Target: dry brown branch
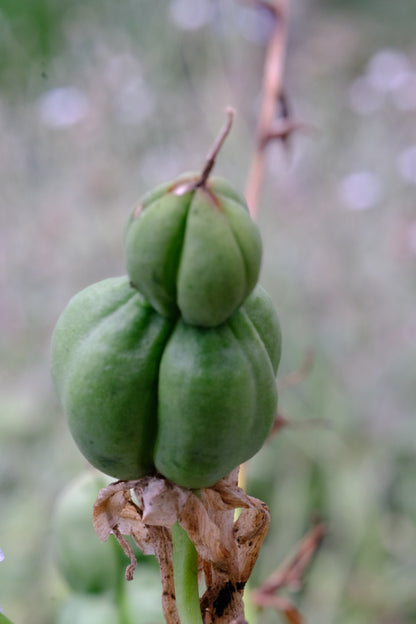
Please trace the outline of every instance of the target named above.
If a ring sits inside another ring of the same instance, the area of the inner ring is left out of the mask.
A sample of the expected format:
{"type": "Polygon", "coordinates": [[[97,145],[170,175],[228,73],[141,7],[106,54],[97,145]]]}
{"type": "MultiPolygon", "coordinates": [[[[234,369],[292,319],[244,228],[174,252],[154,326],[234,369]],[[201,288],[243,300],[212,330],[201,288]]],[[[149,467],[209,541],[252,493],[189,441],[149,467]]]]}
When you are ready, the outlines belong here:
{"type": "Polygon", "coordinates": [[[274,4],[268,5],[274,14],[275,22],[273,32],[270,39],[265,58],[260,109],[257,130],[257,144],[249,172],[246,188],[246,199],[253,219],[257,216],[260,192],[264,174],[265,156],[265,149],[269,140],[276,114],[276,108],[283,95],[283,81],[287,39],[288,19],[288,8],[289,0],[274,0],[274,4]]]}
{"type": "Polygon", "coordinates": [[[285,428],[298,429],[313,428],[318,427],[329,428],[330,426],[329,421],[323,418],[315,417],[317,418],[310,418],[307,420],[295,420],[289,419],[283,415],[279,410],[275,417],[269,437],[271,437],[275,435],[285,428]]]}
{"type": "Polygon", "coordinates": [[[304,624],[304,619],[296,607],[292,603],[288,598],[282,596],[270,594],[266,594],[261,597],[262,602],[261,607],[264,608],[268,607],[273,608],[283,615],[285,619],[288,624],[304,624]]]}
{"type": "Polygon", "coordinates": [[[304,380],[306,376],[310,373],[314,362],[314,353],[312,349],[307,349],[304,354],[303,361],[298,369],[284,376],[278,383],[278,387],[279,391],[297,385],[304,380]]]}
{"type": "MultiPolygon", "coordinates": [[[[286,148],[293,132],[300,130],[314,130],[310,126],[292,117],[289,104],[284,87],[284,73],[288,28],[288,16],[289,0],[241,0],[269,10],[275,18],[274,28],[267,48],[264,65],[260,109],[257,128],[257,141],[248,176],[246,188],[246,199],[253,219],[257,217],[261,188],[263,182],[267,147],[272,140],[280,139],[286,148]]],[[[287,597],[278,595],[279,590],[286,588],[295,591],[300,589],[305,571],[314,553],[326,533],[326,527],[320,523],[312,528],[298,545],[293,553],[259,588],[251,593],[251,600],[260,607],[273,607],[281,613],[288,624],[303,624],[304,620],[301,614],[287,597]]],[[[307,350],[301,368],[286,376],[279,384],[279,390],[296,385],[302,381],[309,372],[313,363],[313,353],[307,350]]],[[[291,423],[278,411],[271,432],[272,436],[286,426],[308,426],[312,423],[291,423]]],[[[243,466],[243,481],[245,480],[245,471],[243,466]]]]}
{"type": "Polygon", "coordinates": [[[286,143],[292,134],[292,133],[300,130],[306,132],[311,132],[315,130],[311,125],[299,120],[288,118],[283,118],[274,122],[271,126],[268,132],[262,139],[261,149],[265,149],[268,142],[274,139],[279,139],[286,143]]]}
{"type": "Polygon", "coordinates": [[[284,588],[294,591],[298,591],[300,589],[306,569],[316,551],[327,532],[326,526],[322,523],[317,523],[304,537],[296,547],[294,551],[259,588],[251,593],[251,599],[253,603],[261,607],[273,607],[283,614],[289,624],[302,624],[303,618],[296,608],[288,598],[278,595],[278,592],[284,588]]]}
{"type": "Polygon", "coordinates": [[[289,426],[290,423],[288,419],[279,411],[278,411],[273,422],[272,428],[270,432],[269,437],[271,437],[275,435],[281,431],[283,429],[289,426]]]}
{"type": "Polygon", "coordinates": [[[316,550],[327,533],[326,525],[322,523],[316,523],[300,541],[295,548],[294,551],[265,582],[261,587],[261,591],[265,593],[272,593],[284,587],[297,591],[301,585],[303,576],[310,561],[316,550]]]}

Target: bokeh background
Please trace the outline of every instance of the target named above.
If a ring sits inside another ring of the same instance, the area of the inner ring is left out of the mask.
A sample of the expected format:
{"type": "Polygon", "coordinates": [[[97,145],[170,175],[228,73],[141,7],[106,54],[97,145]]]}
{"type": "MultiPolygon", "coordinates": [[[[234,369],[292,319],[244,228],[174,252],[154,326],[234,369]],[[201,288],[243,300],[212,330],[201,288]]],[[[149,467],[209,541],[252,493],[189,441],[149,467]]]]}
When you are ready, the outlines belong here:
{"type": "MultiPolygon", "coordinates": [[[[288,155],[278,143],[270,147],[258,221],[265,241],[261,281],[271,292],[280,316],[284,339],[280,379],[300,366],[306,351],[314,351],[314,366],[301,384],[281,390],[280,409],[292,424],[274,437],[248,466],[248,492],[266,501],[272,512],[271,528],[251,582],[258,586],[286,556],[318,516],[328,524],[329,533],[310,566],[301,590],[289,594],[310,624],[410,624],[416,622],[416,382],[415,378],[416,292],[416,6],[414,1],[292,0],[285,88],[295,117],[311,125],[311,132],[293,136],[288,155]]],[[[56,569],[51,540],[51,520],[56,499],[63,487],[87,468],[68,432],[49,377],[49,340],[57,317],[73,294],[94,281],[124,273],[123,228],[135,200],[152,186],[186,170],[198,170],[224,119],[224,108],[230,104],[238,111],[234,126],[215,169],[243,191],[254,147],[263,60],[271,24],[269,13],[237,0],[29,0],[0,0],[0,342],[0,606],[18,624],[53,624],[69,592],[56,569]]],[[[251,614],[250,624],[284,622],[275,611],[251,614]]],[[[158,622],[139,607],[136,622],[158,622]]]]}

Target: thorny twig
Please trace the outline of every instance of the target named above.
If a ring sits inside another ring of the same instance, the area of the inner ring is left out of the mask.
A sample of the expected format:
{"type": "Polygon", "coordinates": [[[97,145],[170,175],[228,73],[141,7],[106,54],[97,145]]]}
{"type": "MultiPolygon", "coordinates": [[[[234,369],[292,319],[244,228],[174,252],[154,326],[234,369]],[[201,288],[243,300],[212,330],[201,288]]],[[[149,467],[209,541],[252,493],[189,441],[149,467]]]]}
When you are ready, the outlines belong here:
{"type": "Polygon", "coordinates": [[[311,559],[327,532],[326,525],[320,522],[313,526],[295,547],[294,551],[263,584],[260,589],[260,593],[272,593],[277,591],[284,587],[297,591],[301,588],[302,578],[311,559]]]}
{"type": "Polygon", "coordinates": [[[254,219],[257,213],[261,186],[263,181],[265,158],[265,148],[270,138],[270,132],[275,118],[277,102],[281,101],[283,90],[283,81],[287,39],[288,6],[289,0],[274,0],[274,4],[268,5],[273,13],[275,21],[274,28],[268,46],[264,66],[261,100],[257,131],[257,145],[251,165],[246,186],[246,199],[251,213],[254,219]]]}
{"type": "Polygon", "coordinates": [[[284,614],[289,624],[302,624],[304,620],[300,613],[288,598],[278,595],[279,591],[284,588],[294,591],[298,591],[302,585],[303,576],[310,561],[325,536],[327,532],[327,527],[322,523],[317,523],[304,537],[297,546],[293,554],[281,565],[277,569],[257,590],[253,590],[251,594],[251,599],[253,603],[261,607],[273,607],[284,614]]]}
{"type": "Polygon", "coordinates": [[[289,0],[275,0],[268,2],[264,0],[251,0],[250,3],[270,11],[274,19],[274,28],[267,48],[264,66],[260,108],[257,129],[257,142],[256,147],[249,171],[245,194],[252,218],[256,217],[258,211],[259,199],[264,175],[265,161],[265,152],[268,145],[272,140],[280,139],[287,149],[289,139],[293,132],[300,130],[311,130],[310,126],[301,121],[292,118],[289,102],[284,87],[284,72],[287,42],[289,0]]]}
{"type": "MultiPolygon", "coordinates": [[[[283,94],[283,77],[285,60],[287,36],[288,0],[273,0],[274,4],[266,0],[240,0],[246,3],[266,9],[271,12],[275,22],[273,32],[271,36],[266,54],[264,65],[260,109],[257,128],[257,143],[249,170],[245,192],[246,201],[252,218],[256,219],[261,186],[263,181],[265,160],[265,148],[270,138],[269,134],[274,120],[277,102],[281,103],[283,116],[287,110],[287,99],[283,94]]],[[[244,487],[246,483],[246,465],[242,464],[240,475],[240,484],[244,487]]]]}
{"type": "MultiPolygon", "coordinates": [[[[287,41],[289,0],[250,0],[252,4],[270,11],[274,18],[274,28],[267,48],[264,67],[260,109],[257,128],[257,142],[248,176],[245,194],[249,209],[254,220],[257,216],[261,189],[264,174],[267,145],[274,139],[280,139],[287,149],[290,136],[294,131],[308,129],[308,126],[292,117],[288,99],[284,87],[284,72],[287,41]]],[[[276,570],[258,589],[251,592],[251,601],[261,607],[273,607],[283,614],[288,624],[303,624],[303,617],[289,599],[277,594],[283,587],[297,591],[301,586],[304,572],[312,557],[327,531],[326,526],[319,522],[306,535],[297,546],[293,555],[276,570]]],[[[307,350],[301,367],[280,382],[279,389],[290,387],[301,382],[309,372],[313,363],[313,353],[307,350]]],[[[276,416],[271,435],[291,424],[280,412],[276,416]]]]}
{"type": "Polygon", "coordinates": [[[293,386],[297,385],[304,380],[311,370],[314,362],[314,353],[311,349],[307,349],[304,354],[303,360],[299,368],[290,373],[286,375],[279,381],[278,386],[279,391],[289,388],[293,386]]]}
{"type": "Polygon", "coordinates": [[[329,423],[326,419],[317,417],[318,418],[310,418],[307,420],[294,420],[286,418],[279,410],[275,417],[269,436],[269,438],[275,435],[280,432],[284,428],[289,427],[292,429],[301,429],[319,427],[329,428],[329,423]]]}
{"type": "MultiPolygon", "coordinates": [[[[278,383],[278,388],[279,392],[297,385],[303,381],[309,375],[314,363],[314,352],[310,349],[306,349],[303,360],[299,368],[284,376],[278,383]]],[[[297,421],[287,419],[282,412],[278,411],[275,417],[270,435],[270,437],[281,431],[281,429],[288,427],[295,428],[316,427],[314,426],[324,427],[328,427],[329,424],[327,420],[322,418],[311,418],[307,420],[297,421]]]]}

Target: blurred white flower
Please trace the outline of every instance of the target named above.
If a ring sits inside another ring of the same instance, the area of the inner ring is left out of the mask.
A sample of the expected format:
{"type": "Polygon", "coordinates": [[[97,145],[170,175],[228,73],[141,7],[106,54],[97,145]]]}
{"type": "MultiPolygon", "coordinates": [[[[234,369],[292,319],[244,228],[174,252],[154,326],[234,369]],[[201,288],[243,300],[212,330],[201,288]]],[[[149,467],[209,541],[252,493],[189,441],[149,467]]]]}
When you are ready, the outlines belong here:
{"type": "Polygon", "coordinates": [[[400,153],[397,159],[397,167],[400,174],[406,181],[412,184],[416,184],[416,144],[412,145],[400,153]]]}
{"type": "Polygon", "coordinates": [[[78,123],[84,119],[88,113],[89,105],[86,95],[78,88],[70,86],[53,89],[47,92],[40,98],[38,103],[40,119],[44,125],[55,128],[66,128],[78,123]]]}
{"type": "Polygon", "coordinates": [[[369,171],[360,171],[347,175],[341,182],[339,192],[341,200],[350,210],[365,210],[371,208],[379,202],[382,196],[382,185],[379,176],[369,171]]]}
{"type": "Polygon", "coordinates": [[[0,548],[0,562],[3,561],[5,557],[3,552],[0,548]]]}
{"type": "Polygon", "coordinates": [[[155,101],[151,92],[141,78],[137,78],[129,81],[118,90],[116,97],[116,114],[120,122],[124,124],[139,124],[149,117],[154,110],[155,106],[155,101]]]}
{"type": "Polygon", "coordinates": [[[383,94],[372,85],[367,76],[360,76],[350,85],[349,92],[349,99],[351,106],[355,112],[365,115],[373,113],[380,108],[383,102],[383,94]]]}
{"type": "Polygon", "coordinates": [[[171,19],[175,25],[184,30],[197,30],[203,27],[211,20],[213,13],[213,8],[212,3],[207,0],[172,0],[170,4],[169,11],[171,19]]]}
{"type": "Polygon", "coordinates": [[[107,83],[115,90],[127,82],[135,78],[142,80],[142,76],[143,74],[141,64],[138,58],[128,51],[115,54],[113,50],[108,50],[108,57],[104,69],[104,75],[107,83]]]}
{"type": "Polygon", "coordinates": [[[410,62],[406,55],[399,51],[391,49],[383,49],[376,53],[370,60],[367,67],[367,71],[368,79],[374,88],[382,92],[388,92],[393,91],[401,86],[406,80],[411,70],[410,62]]]}
{"type": "Polygon", "coordinates": [[[268,42],[275,25],[275,19],[272,12],[264,8],[242,7],[238,7],[238,14],[239,17],[237,25],[242,35],[249,41],[260,44],[264,44],[268,42]]]}
{"type": "Polygon", "coordinates": [[[393,97],[394,103],[397,109],[401,111],[407,111],[416,110],[416,73],[409,73],[405,81],[393,92],[393,97]]]}

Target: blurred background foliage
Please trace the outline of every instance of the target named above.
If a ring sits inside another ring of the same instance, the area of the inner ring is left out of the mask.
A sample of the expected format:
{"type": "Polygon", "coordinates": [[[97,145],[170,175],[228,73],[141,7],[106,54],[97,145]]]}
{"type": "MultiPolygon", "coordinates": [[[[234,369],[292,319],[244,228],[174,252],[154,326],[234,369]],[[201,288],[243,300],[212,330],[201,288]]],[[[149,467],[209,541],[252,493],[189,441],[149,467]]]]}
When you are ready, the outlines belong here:
{"type": "MultiPolygon", "coordinates": [[[[280,410],[293,424],[275,436],[248,466],[248,490],[271,506],[272,525],[251,583],[258,586],[277,566],[318,516],[326,522],[330,531],[308,571],[303,587],[292,597],[309,624],[410,624],[416,622],[416,491],[415,420],[416,106],[415,1],[292,0],[286,84],[294,116],[312,125],[313,131],[292,138],[289,158],[278,144],[270,147],[259,222],[264,238],[263,284],[270,290],[280,315],[285,340],[280,378],[299,367],[306,349],[314,349],[314,367],[301,384],[281,391],[280,410]]],[[[94,281],[124,272],[122,239],[125,220],[136,199],[153,185],[183,171],[198,169],[223,120],[226,104],[237,108],[236,122],[215,169],[243,190],[253,150],[264,54],[271,25],[269,13],[236,0],[29,0],[0,0],[0,186],[1,190],[0,273],[1,368],[0,389],[0,550],[0,606],[18,624],[53,624],[70,592],[55,568],[51,537],[51,519],[58,493],[86,467],[71,438],[52,390],[48,367],[50,334],[60,312],[74,293],[94,281]]],[[[284,621],[274,612],[253,613],[249,624],[284,621]]],[[[137,622],[157,622],[157,615],[147,616],[143,598],[136,600],[137,622]]],[[[131,585],[148,582],[143,568],[131,585]]]]}

